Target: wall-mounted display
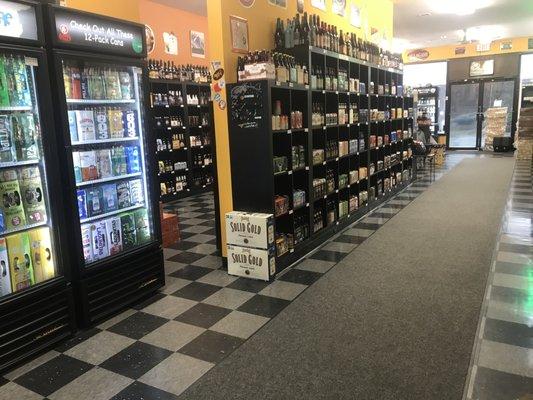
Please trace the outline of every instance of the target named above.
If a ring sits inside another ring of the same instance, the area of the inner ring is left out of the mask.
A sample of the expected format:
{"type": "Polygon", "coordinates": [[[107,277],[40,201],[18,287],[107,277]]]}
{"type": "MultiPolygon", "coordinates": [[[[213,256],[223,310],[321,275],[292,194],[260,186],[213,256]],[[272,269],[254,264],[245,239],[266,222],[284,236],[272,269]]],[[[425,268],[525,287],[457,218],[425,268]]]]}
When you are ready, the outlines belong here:
{"type": "Polygon", "coordinates": [[[203,32],[199,32],[190,30],[190,34],[191,56],[198,58],[205,58],[205,36],[203,32]]]}
{"type": "MultiPolygon", "coordinates": [[[[177,36],[172,32],[165,32],[163,33],[163,37],[165,48],[165,53],[171,55],[178,55],[178,48],[179,48],[177,36]]],[[[192,40],[191,43],[192,44],[192,40]]],[[[191,46],[192,49],[192,45],[191,46]]]]}
{"type": "Polygon", "coordinates": [[[474,61],[470,62],[470,76],[472,77],[494,75],[494,59],[488,59],[490,60],[474,61]]]}
{"type": "Polygon", "coordinates": [[[231,39],[232,41],[232,51],[239,53],[247,53],[249,48],[248,24],[247,20],[240,17],[234,16],[230,16],[231,39]]]}

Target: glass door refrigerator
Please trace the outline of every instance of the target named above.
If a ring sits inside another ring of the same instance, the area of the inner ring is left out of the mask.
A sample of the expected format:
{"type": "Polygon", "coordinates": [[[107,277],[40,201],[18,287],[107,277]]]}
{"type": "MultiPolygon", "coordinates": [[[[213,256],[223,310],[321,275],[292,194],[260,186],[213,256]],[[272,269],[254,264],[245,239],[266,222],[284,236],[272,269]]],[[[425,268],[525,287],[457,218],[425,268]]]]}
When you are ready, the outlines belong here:
{"type": "Polygon", "coordinates": [[[69,246],[79,323],[83,326],[91,325],[164,286],[164,268],[160,234],[160,224],[154,140],[147,140],[145,97],[148,82],[144,59],[146,55],[144,26],[123,21],[55,6],[47,6],[45,19],[52,76],[55,88],[53,92],[56,121],[62,132],[58,134],[58,156],[64,166],[62,181],[68,219],[69,246]]]}
{"type": "Polygon", "coordinates": [[[63,249],[64,238],[60,230],[62,214],[62,197],[58,196],[60,185],[57,160],[54,155],[54,134],[47,60],[43,45],[42,15],[39,4],[28,1],[1,1],[0,2],[0,317],[0,372],[72,334],[75,327],[72,287],[69,282],[69,271],[65,268],[63,249]]]}

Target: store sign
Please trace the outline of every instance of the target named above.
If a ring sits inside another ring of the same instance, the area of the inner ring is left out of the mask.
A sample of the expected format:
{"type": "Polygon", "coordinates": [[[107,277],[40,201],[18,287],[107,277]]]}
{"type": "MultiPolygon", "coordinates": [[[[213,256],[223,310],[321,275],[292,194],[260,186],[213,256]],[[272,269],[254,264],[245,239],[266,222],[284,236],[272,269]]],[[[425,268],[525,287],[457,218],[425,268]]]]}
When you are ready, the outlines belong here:
{"type": "Polygon", "coordinates": [[[410,61],[414,61],[425,60],[429,57],[429,51],[428,51],[424,49],[418,49],[410,51],[407,55],[407,56],[410,61]]]}
{"type": "Polygon", "coordinates": [[[489,60],[475,61],[470,62],[470,76],[473,77],[494,75],[494,59],[487,59],[489,60]]]}
{"type": "Polygon", "coordinates": [[[464,47],[458,47],[456,48],[455,49],[455,55],[464,55],[466,52],[466,48],[464,47]]]}
{"type": "Polygon", "coordinates": [[[0,36],[33,40],[37,40],[38,39],[36,15],[34,6],[8,1],[0,0],[0,36]]]}
{"type": "Polygon", "coordinates": [[[96,51],[106,50],[118,55],[137,56],[144,56],[144,40],[145,32],[142,26],[138,26],[119,21],[110,20],[103,17],[77,13],[73,11],[65,9],[55,9],[55,23],[57,39],[60,43],[71,45],[79,45],[87,48],[92,48],[96,51]]]}
{"type": "Polygon", "coordinates": [[[501,42],[500,46],[500,50],[511,50],[512,48],[512,41],[504,41],[506,42],[501,42]]]}

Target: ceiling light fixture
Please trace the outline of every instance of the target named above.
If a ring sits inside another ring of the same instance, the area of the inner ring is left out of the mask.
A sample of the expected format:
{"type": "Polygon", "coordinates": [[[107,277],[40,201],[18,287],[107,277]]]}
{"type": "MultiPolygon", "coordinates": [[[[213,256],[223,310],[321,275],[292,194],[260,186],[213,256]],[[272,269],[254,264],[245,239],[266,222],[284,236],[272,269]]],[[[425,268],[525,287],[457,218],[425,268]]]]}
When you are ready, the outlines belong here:
{"type": "Polygon", "coordinates": [[[438,1],[430,0],[426,0],[426,2],[431,9],[435,12],[445,14],[455,14],[461,16],[470,15],[474,13],[479,9],[487,7],[491,5],[492,1],[490,0],[442,0],[438,1]]]}

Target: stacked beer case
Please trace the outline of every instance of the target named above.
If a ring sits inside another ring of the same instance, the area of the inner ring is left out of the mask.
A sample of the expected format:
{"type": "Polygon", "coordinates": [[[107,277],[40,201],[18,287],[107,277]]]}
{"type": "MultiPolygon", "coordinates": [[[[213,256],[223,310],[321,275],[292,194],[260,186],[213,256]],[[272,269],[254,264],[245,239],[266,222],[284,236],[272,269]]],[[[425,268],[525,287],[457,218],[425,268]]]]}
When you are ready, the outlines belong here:
{"type": "Polygon", "coordinates": [[[242,277],[267,281],[273,278],[276,272],[275,255],[276,255],[274,237],[274,218],[272,214],[252,213],[234,211],[226,214],[227,255],[228,265],[228,273],[234,275],[242,277]]]}
{"type": "Polygon", "coordinates": [[[506,132],[507,120],[507,107],[492,107],[487,109],[485,114],[484,145],[484,149],[492,151],[494,148],[493,144],[495,138],[501,137],[505,136],[506,132]]]}
{"type": "Polygon", "coordinates": [[[520,112],[520,116],[518,124],[518,132],[517,139],[515,145],[517,149],[517,160],[531,160],[533,153],[533,107],[528,107],[526,108],[522,108],[520,112]]]}

